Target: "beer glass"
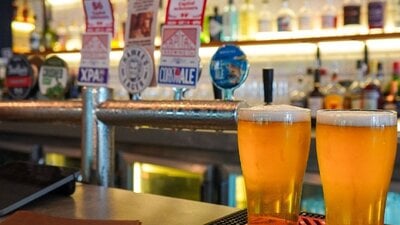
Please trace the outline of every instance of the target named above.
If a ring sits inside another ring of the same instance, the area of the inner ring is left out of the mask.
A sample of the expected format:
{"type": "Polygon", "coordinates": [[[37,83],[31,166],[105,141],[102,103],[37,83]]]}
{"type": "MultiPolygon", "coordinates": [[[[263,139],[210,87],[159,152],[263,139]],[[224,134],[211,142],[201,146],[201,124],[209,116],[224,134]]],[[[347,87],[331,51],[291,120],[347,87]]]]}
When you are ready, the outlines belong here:
{"type": "Polygon", "coordinates": [[[293,106],[281,105],[265,105],[239,109],[238,118],[238,141],[241,166],[245,182],[247,200],[248,222],[249,225],[255,224],[292,225],[297,224],[299,213],[303,178],[305,171],[309,152],[311,127],[310,120],[310,110],[293,106]]]}
{"type": "Polygon", "coordinates": [[[317,114],[316,139],[318,160],[326,208],[326,225],[384,225],[384,212],[387,192],[391,179],[395,159],[397,144],[397,113],[392,111],[328,110],[319,110],[317,114]]]}

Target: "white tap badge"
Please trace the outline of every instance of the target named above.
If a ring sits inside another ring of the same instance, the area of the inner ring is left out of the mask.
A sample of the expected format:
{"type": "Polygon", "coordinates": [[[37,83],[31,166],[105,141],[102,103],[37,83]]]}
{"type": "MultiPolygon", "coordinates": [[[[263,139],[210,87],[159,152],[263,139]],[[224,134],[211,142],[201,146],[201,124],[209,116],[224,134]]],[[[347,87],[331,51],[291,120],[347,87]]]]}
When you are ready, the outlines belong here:
{"type": "Polygon", "coordinates": [[[203,16],[204,18],[204,12],[206,4],[206,0],[169,0],[167,8],[166,20],[166,24],[171,25],[195,25],[202,26],[203,16]]]}
{"type": "Polygon", "coordinates": [[[154,71],[154,67],[151,55],[149,53],[144,47],[132,45],[125,48],[122,58],[119,65],[119,77],[120,81],[123,86],[129,93],[134,94],[138,94],[142,92],[146,88],[149,86],[153,78],[154,71]]]}
{"type": "Polygon", "coordinates": [[[86,32],[94,33],[95,32],[106,32],[114,35],[114,21],[112,5],[110,0],[83,0],[83,4],[85,13],[86,25],[86,32]]]}
{"type": "Polygon", "coordinates": [[[111,35],[108,33],[85,33],[83,36],[83,43],[81,51],[81,60],[78,77],[77,76],[78,85],[95,86],[107,86],[109,79],[109,55],[111,50],[110,43],[111,35]]]}
{"type": "Polygon", "coordinates": [[[128,12],[127,21],[125,27],[125,47],[134,46],[139,46],[145,48],[148,52],[151,57],[151,64],[153,67],[151,77],[151,81],[150,86],[155,86],[156,84],[155,78],[154,61],[154,52],[155,48],[154,43],[157,27],[157,17],[159,2],[161,0],[128,0],[128,12]]]}
{"type": "Polygon", "coordinates": [[[199,75],[199,66],[200,60],[198,54],[200,45],[200,41],[199,37],[200,33],[200,26],[177,26],[165,25],[163,28],[162,37],[161,54],[158,78],[157,81],[160,86],[165,86],[193,88],[196,87],[199,75]]]}

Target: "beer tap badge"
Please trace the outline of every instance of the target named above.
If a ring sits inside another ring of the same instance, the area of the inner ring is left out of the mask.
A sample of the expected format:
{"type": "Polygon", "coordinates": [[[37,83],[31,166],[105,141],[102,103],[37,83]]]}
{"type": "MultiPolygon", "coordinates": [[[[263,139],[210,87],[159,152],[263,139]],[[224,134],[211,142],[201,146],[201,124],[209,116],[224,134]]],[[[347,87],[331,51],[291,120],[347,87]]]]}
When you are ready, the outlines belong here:
{"type": "Polygon", "coordinates": [[[53,56],[45,60],[45,61],[40,69],[39,78],[39,87],[41,94],[42,94],[49,98],[56,99],[63,99],[66,91],[68,79],[68,71],[66,62],[57,56],[53,56]]]}
{"type": "Polygon", "coordinates": [[[129,93],[134,94],[138,94],[142,92],[146,88],[149,86],[153,77],[154,66],[153,63],[152,58],[148,51],[143,47],[135,45],[132,45],[125,48],[123,55],[119,64],[119,77],[120,81],[123,86],[129,93]]]}
{"type": "Polygon", "coordinates": [[[15,55],[10,58],[6,69],[6,73],[5,84],[8,89],[8,94],[14,99],[26,99],[30,93],[34,83],[33,71],[31,66],[28,60],[25,56],[21,55],[15,55]]]}
{"type": "Polygon", "coordinates": [[[240,48],[234,45],[224,45],[218,49],[212,58],[210,65],[210,71],[211,77],[214,83],[218,88],[223,89],[235,89],[239,87],[246,79],[248,75],[249,69],[249,64],[245,54],[240,48]]]}

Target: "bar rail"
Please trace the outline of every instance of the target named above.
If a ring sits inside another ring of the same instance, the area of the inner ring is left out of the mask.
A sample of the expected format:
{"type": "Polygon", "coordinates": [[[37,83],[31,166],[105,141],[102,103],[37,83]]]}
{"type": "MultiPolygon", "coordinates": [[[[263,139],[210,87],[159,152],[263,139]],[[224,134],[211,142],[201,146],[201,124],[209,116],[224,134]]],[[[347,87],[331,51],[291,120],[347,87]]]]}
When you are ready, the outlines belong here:
{"type": "Polygon", "coordinates": [[[90,183],[96,183],[103,186],[114,186],[114,180],[115,167],[114,163],[115,151],[115,137],[114,127],[119,126],[139,128],[144,127],[198,130],[236,130],[237,109],[248,106],[245,102],[237,101],[223,101],[219,100],[207,101],[181,100],[167,101],[119,101],[109,100],[111,95],[109,89],[86,87],[83,91],[83,101],[53,101],[49,100],[27,101],[0,101],[0,121],[61,123],[70,124],[81,124],[81,153],[82,161],[81,170],[83,181],[90,183]]]}

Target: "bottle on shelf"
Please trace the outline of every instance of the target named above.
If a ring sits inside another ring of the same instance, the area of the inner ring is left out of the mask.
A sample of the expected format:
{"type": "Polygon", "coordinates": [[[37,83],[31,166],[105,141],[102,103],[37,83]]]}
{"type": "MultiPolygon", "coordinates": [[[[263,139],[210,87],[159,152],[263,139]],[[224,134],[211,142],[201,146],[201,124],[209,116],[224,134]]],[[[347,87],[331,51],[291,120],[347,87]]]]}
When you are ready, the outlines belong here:
{"type": "Polygon", "coordinates": [[[326,1],[322,8],[321,17],[321,29],[336,29],[337,27],[338,13],[336,8],[334,4],[333,5],[333,0],[326,0],[326,1]]]}
{"type": "Polygon", "coordinates": [[[290,96],[290,104],[296,106],[306,108],[307,106],[307,95],[305,90],[304,79],[303,75],[298,75],[295,87],[293,91],[291,91],[290,96]]]}
{"type": "MultiPolygon", "coordinates": [[[[161,38],[162,28],[165,23],[166,11],[165,7],[164,6],[164,0],[159,0],[159,9],[157,13],[157,22],[156,35],[155,42],[158,47],[161,43],[161,38]]],[[[126,27],[125,26],[125,24],[123,22],[122,28],[126,27]]],[[[126,16],[125,17],[126,19],[126,16]]]]}
{"type": "Polygon", "coordinates": [[[357,75],[355,79],[350,86],[349,89],[351,104],[351,109],[361,109],[362,95],[362,91],[364,87],[364,78],[366,75],[367,70],[367,66],[366,63],[361,60],[358,60],[356,65],[357,71],[357,75]]]}
{"type": "Polygon", "coordinates": [[[52,26],[52,20],[48,19],[50,20],[48,20],[44,22],[43,37],[42,36],[43,45],[46,51],[54,51],[54,48],[58,39],[57,36],[56,32],[52,29],[51,24],[52,26]]]}
{"type": "Polygon", "coordinates": [[[225,6],[223,12],[223,21],[222,19],[223,25],[222,40],[225,41],[237,41],[238,39],[238,12],[233,0],[228,0],[228,5],[225,6]]]}
{"type": "Polygon", "coordinates": [[[312,30],[313,28],[313,12],[311,8],[310,1],[311,0],[304,0],[303,6],[299,9],[298,16],[298,29],[301,30],[312,30]]]}
{"type": "Polygon", "coordinates": [[[295,29],[295,15],[294,11],[290,8],[289,7],[289,0],[282,0],[282,5],[278,12],[277,17],[277,31],[294,31],[295,29]]]}
{"type": "Polygon", "coordinates": [[[262,4],[258,14],[258,32],[269,32],[273,31],[273,25],[272,14],[270,10],[269,0],[262,0],[262,4]]]}
{"type": "Polygon", "coordinates": [[[320,90],[320,70],[318,67],[314,72],[314,86],[313,90],[309,93],[307,100],[307,105],[311,112],[311,120],[312,126],[315,126],[316,120],[316,116],[317,110],[322,109],[324,104],[324,96],[320,90]]]}
{"type": "Polygon", "coordinates": [[[375,29],[373,30],[377,29],[380,31],[382,31],[384,27],[385,23],[386,5],[386,1],[384,0],[369,0],[368,3],[368,26],[370,30],[375,29]]]}
{"type": "Polygon", "coordinates": [[[396,28],[400,28],[400,0],[392,0],[394,1],[393,8],[393,12],[392,14],[394,26],[396,28]]]}
{"type": "Polygon", "coordinates": [[[343,109],[344,107],[344,99],[345,93],[346,91],[344,87],[339,84],[338,80],[338,76],[337,72],[333,72],[331,79],[331,82],[327,85],[324,100],[324,108],[327,109],[343,109]]]}
{"type": "Polygon", "coordinates": [[[23,0],[22,8],[21,11],[22,21],[24,22],[28,22],[29,16],[29,9],[28,2],[27,0],[23,0]]]}
{"type": "Polygon", "coordinates": [[[369,67],[369,71],[367,79],[366,79],[364,87],[362,91],[362,109],[371,110],[382,109],[383,107],[383,96],[381,90],[381,84],[378,78],[377,79],[378,63],[377,61],[371,61],[368,67],[369,67]]]}
{"type": "Polygon", "coordinates": [[[255,35],[257,31],[257,17],[253,0],[244,0],[244,3],[241,5],[239,15],[239,39],[242,40],[250,40],[255,39],[255,35]]]}
{"type": "Polygon", "coordinates": [[[36,18],[34,15],[35,26],[34,30],[30,33],[30,39],[29,37],[30,45],[30,51],[33,52],[38,52],[40,51],[41,43],[41,32],[40,32],[38,24],[36,22],[36,18]]]}
{"type": "Polygon", "coordinates": [[[223,24],[223,19],[222,15],[219,14],[219,11],[217,6],[215,6],[213,10],[214,12],[214,14],[213,15],[209,17],[209,27],[210,41],[213,42],[217,41],[221,41],[222,35],[223,24]]]}
{"type": "Polygon", "coordinates": [[[209,25],[209,17],[212,16],[213,12],[212,11],[213,8],[211,6],[207,6],[205,9],[204,17],[203,19],[202,30],[200,34],[200,39],[201,43],[208,43],[210,42],[209,25]]]}
{"type": "Polygon", "coordinates": [[[400,82],[399,83],[400,75],[400,61],[397,61],[393,63],[392,79],[391,80],[387,86],[384,93],[385,99],[384,109],[393,110],[397,110],[397,102],[399,94],[399,90],[400,82]]]}
{"type": "Polygon", "coordinates": [[[361,1],[359,0],[345,0],[343,4],[343,23],[344,27],[345,27],[352,30],[357,31],[361,28],[361,1]]]}

